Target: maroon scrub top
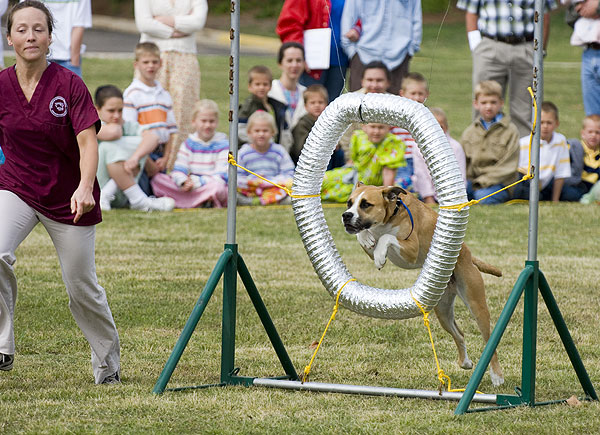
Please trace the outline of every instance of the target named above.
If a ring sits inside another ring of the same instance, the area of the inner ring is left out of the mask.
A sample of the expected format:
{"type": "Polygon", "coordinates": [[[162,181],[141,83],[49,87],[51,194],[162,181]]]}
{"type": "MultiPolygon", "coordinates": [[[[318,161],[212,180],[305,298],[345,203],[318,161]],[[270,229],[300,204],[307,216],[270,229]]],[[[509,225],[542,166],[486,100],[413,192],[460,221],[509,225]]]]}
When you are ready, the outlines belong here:
{"type": "Polygon", "coordinates": [[[82,226],[94,225],[101,221],[99,202],[100,189],[97,180],[94,181],[93,194],[96,204],[93,210],[82,215],[77,224],[73,223],[74,216],[70,208],[70,199],[80,183],[80,155],[76,135],[93,125],[99,130],[100,122],[91,97],[83,81],[75,74],[55,63],[50,63],[43,73],[31,99],[28,103],[18,82],[14,66],[0,71],[0,144],[7,160],[0,168],[0,189],[11,191],[31,207],[54,221],[67,224],[82,226]]]}

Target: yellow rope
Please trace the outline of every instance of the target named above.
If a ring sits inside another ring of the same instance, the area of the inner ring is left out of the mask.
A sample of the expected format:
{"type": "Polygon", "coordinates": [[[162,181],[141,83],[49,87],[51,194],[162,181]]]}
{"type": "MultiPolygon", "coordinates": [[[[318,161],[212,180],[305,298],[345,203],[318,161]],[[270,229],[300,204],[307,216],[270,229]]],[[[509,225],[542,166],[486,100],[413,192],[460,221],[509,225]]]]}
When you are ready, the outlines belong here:
{"type": "MultiPolygon", "coordinates": [[[[451,389],[451,380],[449,376],[445,374],[443,370],[440,365],[435,346],[430,326],[429,316],[430,312],[427,312],[419,302],[412,294],[411,291],[411,296],[414,301],[421,311],[423,315],[423,320],[428,332],[433,353],[437,369],[437,373],[440,384],[439,389],[440,395],[445,384],[445,380],[447,380],[447,392],[464,392],[466,389],[451,389]]],[[[477,394],[483,394],[482,392],[476,391],[477,394]]]]}
{"type": "Polygon", "coordinates": [[[302,379],[302,384],[306,381],[311,370],[312,365],[316,357],[318,351],[324,339],[328,329],[330,325],[335,318],[339,307],[339,300],[341,293],[343,289],[348,283],[352,281],[357,281],[353,278],[347,281],[340,288],[337,293],[336,299],[332,314],[321,337],[315,350],[308,365],[305,367],[302,379]]]}
{"type": "Polygon", "coordinates": [[[257,177],[262,180],[275,186],[285,191],[290,197],[295,198],[301,198],[320,197],[320,194],[303,195],[299,195],[293,194],[291,190],[285,186],[280,185],[274,182],[269,180],[258,174],[238,164],[232,154],[233,153],[229,153],[228,163],[241,169],[257,177]]]}
{"type": "Polygon", "coordinates": [[[468,206],[474,205],[488,198],[512,187],[526,180],[532,179],[535,176],[532,174],[531,157],[531,152],[533,137],[535,130],[537,122],[537,103],[531,87],[528,87],[528,90],[532,99],[533,104],[534,108],[534,118],[529,141],[529,152],[528,173],[519,180],[503,188],[484,197],[477,200],[472,200],[465,203],[453,205],[443,206],[438,207],[441,209],[455,209],[459,211],[468,206]]]}

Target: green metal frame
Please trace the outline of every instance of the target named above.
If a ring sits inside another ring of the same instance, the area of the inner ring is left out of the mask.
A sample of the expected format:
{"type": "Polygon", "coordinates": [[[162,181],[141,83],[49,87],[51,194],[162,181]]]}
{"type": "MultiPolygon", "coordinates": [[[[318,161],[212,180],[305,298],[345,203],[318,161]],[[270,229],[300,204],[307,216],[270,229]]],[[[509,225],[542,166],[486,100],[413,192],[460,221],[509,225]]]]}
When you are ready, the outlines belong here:
{"type": "Polygon", "coordinates": [[[598,400],[596,393],[547,281],[540,270],[538,261],[526,261],[525,267],[519,276],[478,363],[461,399],[455,411],[455,415],[461,415],[467,412],[474,412],[510,408],[518,406],[537,406],[564,402],[566,399],[543,402],[535,402],[536,353],[537,325],[538,289],[541,294],[585,394],[585,400],[598,400]],[[497,401],[498,406],[470,409],[469,406],[514,311],[524,293],[523,354],[521,387],[516,389],[518,395],[497,395],[497,401]]]}
{"type": "Polygon", "coordinates": [[[238,251],[236,244],[226,244],[224,250],[210,276],[182,332],[153,389],[153,393],[161,394],[165,391],[177,391],[229,385],[252,385],[253,377],[238,376],[239,369],[235,367],[235,338],[236,314],[237,276],[239,275],[286,374],[281,379],[300,380],[280,338],[248,269],[238,251]],[[223,276],[223,305],[221,367],[220,383],[167,389],[166,386],[170,379],[219,281],[223,276]]]}

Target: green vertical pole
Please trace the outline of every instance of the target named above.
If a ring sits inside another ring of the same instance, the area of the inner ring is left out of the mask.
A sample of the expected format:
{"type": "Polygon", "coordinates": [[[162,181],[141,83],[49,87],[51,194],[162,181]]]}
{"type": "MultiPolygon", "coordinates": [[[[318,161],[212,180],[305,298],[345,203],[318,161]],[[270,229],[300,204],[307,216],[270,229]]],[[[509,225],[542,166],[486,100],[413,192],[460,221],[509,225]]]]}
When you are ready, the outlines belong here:
{"type": "Polygon", "coordinates": [[[181,334],[153,389],[153,393],[158,394],[163,393],[168,382],[175,368],[178,363],[185,348],[202,314],[215,289],[226,266],[230,261],[232,254],[232,250],[225,250],[221,255],[206,284],[181,334]]]}
{"type": "Polygon", "coordinates": [[[226,244],[225,249],[233,253],[230,259],[225,266],[223,277],[223,302],[222,325],[222,341],[221,364],[221,376],[220,378],[222,383],[229,383],[234,368],[235,350],[236,303],[237,283],[237,265],[238,253],[236,244],[226,244]]]}
{"type": "Polygon", "coordinates": [[[481,381],[512,315],[527,283],[530,279],[534,269],[530,266],[526,266],[519,276],[513,288],[497,322],[485,347],[481,357],[471,377],[455,411],[455,415],[461,415],[466,412],[481,381]]]}
{"type": "Polygon", "coordinates": [[[540,292],[562,341],[568,355],[582,387],[587,396],[594,400],[599,400],[576,347],[550,288],[543,273],[540,272],[540,292]]]}
{"type": "Polygon", "coordinates": [[[522,378],[522,384],[521,386],[523,402],[531,406],[535,406],[536,354],[537,326],[538,291],[539,285],[539,261],[526,261],[526,265],[533,268],[533,273],[531,277],[528,281],[525,289],[524,302],[523,343],[522,378]]]}
{"type": "Polygon", "coordinates": [[[298,380],[299,378],[273,322],[245,263],[240,255],[238,255],[238,272],[258,315],[277,355],[287,375],[293,380],[298,380]]]}

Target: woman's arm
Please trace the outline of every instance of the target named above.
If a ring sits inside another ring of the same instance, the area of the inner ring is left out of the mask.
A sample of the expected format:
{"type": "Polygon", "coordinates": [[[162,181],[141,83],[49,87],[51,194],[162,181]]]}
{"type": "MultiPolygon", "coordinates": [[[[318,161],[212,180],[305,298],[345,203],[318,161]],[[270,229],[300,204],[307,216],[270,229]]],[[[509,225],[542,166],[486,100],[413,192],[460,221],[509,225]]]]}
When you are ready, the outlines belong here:
{"type": "Polygon", "coordinates": [[[174,31],[174,28],[160,22],[153,17],[149,0],[135,0],[134,5],[134,13],[136,26],[141,33],[145,33],[156,38],[167,39],[171,37],[174,31]]]}
{"type": "Polygon", "coordinates": [[[71,212],[75,214],[73,222],[77,223],[82,215],[92,210],[95,205],[95,201],[93,197],[93,189],[98,163],[98,147],[95,126],[93,125],[77,134],[77,141],[80,153],[80,181],[79,185],[71,197],[71,212]]]}

